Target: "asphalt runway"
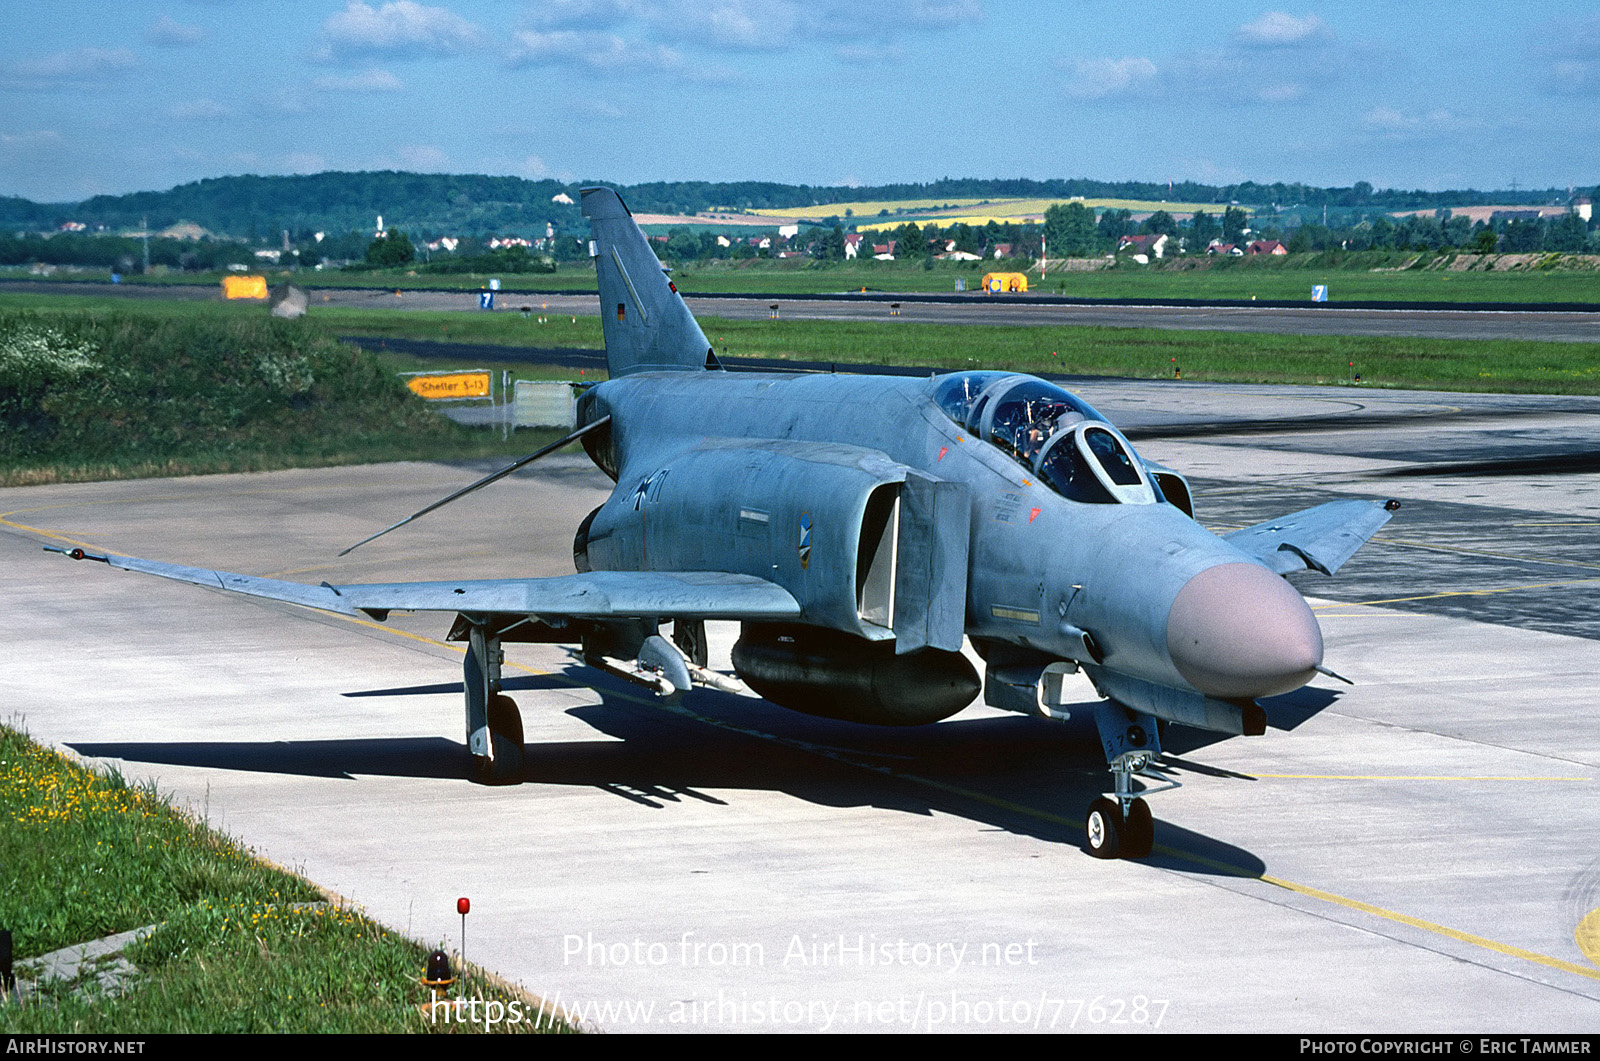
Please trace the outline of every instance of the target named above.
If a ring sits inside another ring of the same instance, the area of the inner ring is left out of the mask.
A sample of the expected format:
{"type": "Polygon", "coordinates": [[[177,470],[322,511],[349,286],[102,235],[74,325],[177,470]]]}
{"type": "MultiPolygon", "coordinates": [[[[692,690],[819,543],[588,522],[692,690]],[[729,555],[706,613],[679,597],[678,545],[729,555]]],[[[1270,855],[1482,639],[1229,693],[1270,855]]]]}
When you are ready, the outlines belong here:
{"type": "MultiPolygon", "coordinates": [[[[1155,796],[1156,853],[1146,862],[1097,862],[1081,850],[1084,807],[1109,782],[1085,712],[1064,725],[973,707],[936,726],[894,731],[809,718],[749,698],[698,690],[676,706],[601,678],[551,646],[507,645],[511,692],[521,704],[530,750],[522,784],[487,790],[464,780],[459,647],[442,642],[446,617],[395,616],[386,624],[352,621],[82,564],[39,550],[62,543],[314,582],[565,574],[573,529],[611,485],[579,457],[560,457],[478,493],[339,560],[336,551],[470,481],[485,467],[411,464],[12,489],[0,492],[0,689],[35,737],[159,785],[261,853],[364,905],[378,920],[425,941],[457,939],[456,896],[471,896],[468,955],[606,1030],[977,1030],[1590,1033],[1600,1024],[1600,721],[1592,694],[1600,663],[1600,473],[1588,464],[1600,400],[1094,380],[1073,387],[1128,429],[1144,453],[1191,475],[1202,523],[1237,527],[1336,496],[1398,497],[1398,515],[1336,578],[1296,577],[1323,623],[1329,666],[1357,684],[1325,680],[1269,703],[1270,729],[1259,739],[1172,732],[1169,757],[1184,788],[1155,796]]],[[[712,663],[725,665],[731,630],[717,629],[712,663]]]]}
{"type": "MultiPolygon", "coordinates": [[[[978,294],[950,302],[859,300],[792,299],[781,296],[684,296],[696,316],[745,320],[779,318],[802,320],[868,321],[889,320],[960,325],[1087,326],[1315,335],[1346,335],[1469,339],[1513,339],[1564,342],[1600,342],[1600,313],[1528,310],[1378,309],[1341,308],[1335,303],[1314,305],[1308,301],[1303,308],[1222,306],[1209,307],[1062,305],[1014,299],[992,300],[978,294]]],[[[409,310],[452,310],[478,312],[478,292],[392,291],[341,288],[311,289],[312,313],[318,305],[409,310]]],[[[17,281],[4,284],[0,291],[109,295],[132,298],[217,299],[219,294],[210,287],[91,284],[17,281]]],[[[594,316],[600,313],[597,294],[521,295],[507,291],[498,295],[496,312],[543,312],[594,316]]]]}

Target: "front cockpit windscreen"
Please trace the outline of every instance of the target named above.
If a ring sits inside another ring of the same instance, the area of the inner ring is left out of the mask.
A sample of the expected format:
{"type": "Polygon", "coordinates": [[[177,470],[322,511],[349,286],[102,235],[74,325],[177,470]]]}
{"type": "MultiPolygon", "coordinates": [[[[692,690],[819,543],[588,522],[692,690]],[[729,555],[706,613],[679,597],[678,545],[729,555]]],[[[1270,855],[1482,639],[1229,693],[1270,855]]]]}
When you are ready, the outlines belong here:
{"type": "Polygon", "coordinates": [[[971,372],[942,377],[935,385],[933,400],[951,419],[1037,473],[1047,484],[1068,499],[1086,503],[1150,503],[1160,498],[1121,438],[1109,429],[1109,422],[1088,403],[1057,386],[1034,377],[996,372],[971,372]]]}

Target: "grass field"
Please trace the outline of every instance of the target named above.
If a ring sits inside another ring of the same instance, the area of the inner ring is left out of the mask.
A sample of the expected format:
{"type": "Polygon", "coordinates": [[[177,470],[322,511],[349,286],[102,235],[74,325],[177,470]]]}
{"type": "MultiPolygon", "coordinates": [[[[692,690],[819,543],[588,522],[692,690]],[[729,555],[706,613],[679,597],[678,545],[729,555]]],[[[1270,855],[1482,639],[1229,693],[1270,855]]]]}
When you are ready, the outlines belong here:
{"type": "MultiPolygon", "coordinates": [[[[1312,284],[1327,283],[1330,301],[1547,302],[1600,303],[1600,270],[1563,268],[1482,271],[1349,267],[1307,255],[1269,262],[1259,259],[1208,263],[1202,268],[1172,269],[1129,266],[1093,271],[1052,272],[1041,283],[1036,269],[1029,273],[1031,291],[1087,298],[1171,299],[1281,299],[1310,301],[1312,284]]],[[[829,263],[797,261],[693,263],[674,269],[673,277],[684,293],[746,292],[768,294],[836,293],[860,290],[913,293],[952,293],[958,277],[973,291],[984,272],[1011,267],[1004,262],[934,263],[861,261],[829,263]]],[[[1408,261],[1412,255],[1391,255],[1382,260],[1408,261]]]]}
{"type": "MultiPolygon", "coordinates": [[[[860,322],[785,320],[734,321],[705,314],[700,323],[719,353],[730,356],[924,366],[950,370],[978,367],[1078,374],[1170,378],[1178,368],[1186,380],[1349,384],[1358,373],[1364,386],[1542,393],[1600,393],[1600,344],[1519,341],[1307,336],[1094,327],[953,326],[900,321],[860,322]]],[[[352,309],[327,307],[292,325],[320,335],[356,335],[523,347],[604,348],[599,318],[582,316],[539,328],[515,314],[352,309]]],[[[476,351],[469,366],[389,352],[378,354],[378,363],[392,372],[448,367],[506,368],[522,378],[566,378],[570,371],[535,369],[476,351]]],[[[264,315],[262,307],[219,303],[152,302],[135,305],[141,314],[224,318],[264,315]]],[[[0,296],[0,311],[29,304],[60,308],[77,302],[69,296],[0,296]]],[[[476,435],[482,451],[512,453],[532,449],[527,431],[508,443],[476,435]]]]}
{"type": "Polygon", "coordinates": [[[71,297],[43,298],[35,306],[14,295],[0,303],[0,485],[256,470],[406,459],[453,459],[517,452],[530,438],[503,440],[495,433],[461,427],[437,415],[398,381],[396,364],[337,342],[324,327],[269,320],[261,308],[185,302],[124,303],[111,311],[62,309],[71,297]]]}
{"type": "MultiPolygon", "coordinates": [[[[1501,266],[1485,270],[1473,256],[1422,257],[1409,252],[1303,254],[1276,258],[1190,258],[1171,260],[1159,267],[1124,264],[1110,270],[1052,272],[1040,282],[1036,267],[1029,275],[1035,291],[1079,297],[1153,299],[1282,299],[1310,301],[1312,284],[1327,283],[1330,301],[1573,302],[1600,304],[1600,271],[1590,259],[1571,257],[1541,258],[1539,267],[1505,267],[1518,258],[1494,258],[1501,266]],[[1442,268],[1449,263],[1474,265],[1471,270],[1442,268]]],[[[1014,262],[941,262],[860,260],[831,263],[803,259],[694,262],[674,266],[673,278],[685,293],[823,294],[865,290],[902,293],[952,293],[959,277],[971,291],[986,270],[1016,267],[1014,262]]],[[[489,277],[303,271],[293,276],[268,273],[271,284],[289,280],[308,288],[480,290],[487,287],[489,277]]],[[[597,283],[593,267],[588,262],[564,264],[556,274],[504,275],[500,304],[513,305],[523,298],[514,291],[594,292],[597,283]]],[[[154,283],[199,285],[217,289],[215,277],[154,277],[154,283]]],[[[105,281],[106,275],[84,273],[72,278],[105,281]]]]}
{"type": "Polygon", "coordinates": [[[941,369],[998,368],[1027,372],[1169,378],[1180,368],[1184,379],[1239,382],[1349,384],[1358,373],[1364,386],[1506,392],[1600,394],[1600,344],[1305,336],[1086,327],[955,327],[931,324],[766,321],[740,322],[703,318],[702,325],[721,353],[733,355],[936,367],[941,369]]]}
{"type": "Polygon", "coordinates": [[[1138,214],[1164,210],[1175,215],[1191,215],[1200,209],[1213,213],[1220,218],[1227,204],[1216,204],[1109,198],[1089,198],[947,199],[929,198],[896,201],[853,201],[789,209],[772,208],[754,209],[750,213],[777,218],[825,219],[831,217],[845,218],[847,209],[861,230],[896,227],[910,220],[938,218],[945,225],[961,222],[980,225],[992,220],[1002,223],[1042,214],[1053,205],[1077,202],[1094,209],[1126,209],[1138,214]],[[887,211],[890,217],[879,218],[880,211],[887,211]]]}
{"type": "Polygon", "coordinates": [[[851,210],[854,217],[862,218],[876,215],[885,209],[892,214],[898,211],[921,211],[942,209],[947,207],[962,208],[992,202],[981,198],[924,198],[892,201],[853,201],[792,208],[761,208],[744,211],[751,214],[781,218],[792,217],[818,219],[837,216],[843,219],[846,210],[851,210]]]}
{"type": "MultiPolygon", "coordinates": [[[[1244,382],[1351,384],[1358,373],[1363,386],[1544,393],[1600,393],[1600,344],[1364,337],[1337,337],[1090,327],[954,326],[911,322],[737,321],[703,314],[699,323],[720,354],[725,356],[919,366],[951,370],[978,367],[1034,372],[1169,378],[1180,368],[1184,379],[1244,382]]],[[[578,325],[531,333],[527,323],[510,315],[351,311],[332,323],[342,333],[439,340],[441,328],[450,327],[449,340],[517,346],[549,344],[599,349],[604,346],[598,319],[580,317],[578,325]],[[470,331],[459,331],[455,321],[470,318],[470,331]]]]}
{"type": "MultiPolygon", "coordinates": [[[[47,984],[28,1003],[0,1002],[0,1026],[8,1033],[99,1033],[438,1032],[474,1029],[424,1022],[416,1007],[429,997],[419,982],[430,947],[391,932],[292,873],[260,861],[244,848],[167,804],[150,785],[128,785],[119,775],[96,773],[28,739],[15,725],[0,727],[0,921],[12,930],[18,960],[145,926],[156,929],[125,952],[138,972],[121,994],[109,994],[84,981],[47,984]]],[[[531,1009],[531,1001],[475,970],[470,994],[531,1009]]],[[[538,1030],[571,1031],[546,1019],[538,1030]]]]}

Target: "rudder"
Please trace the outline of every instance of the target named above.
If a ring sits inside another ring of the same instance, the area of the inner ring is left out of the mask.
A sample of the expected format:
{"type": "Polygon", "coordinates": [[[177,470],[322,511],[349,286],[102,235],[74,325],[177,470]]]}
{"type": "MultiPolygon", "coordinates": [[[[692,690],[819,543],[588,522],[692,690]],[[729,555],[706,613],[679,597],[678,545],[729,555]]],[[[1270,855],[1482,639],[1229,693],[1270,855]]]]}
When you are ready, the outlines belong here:
{"type": "Polygon", "coordinates": [[[592,233],[591,251],[596,265],[609,374],[615,377],[646,371],[683,371],[720,367],[707,339],[672,282],[667,277],[649,242],[616,192],[610,188],[594,187],[581,189],[582,214],[590,220],[592,233]]]}

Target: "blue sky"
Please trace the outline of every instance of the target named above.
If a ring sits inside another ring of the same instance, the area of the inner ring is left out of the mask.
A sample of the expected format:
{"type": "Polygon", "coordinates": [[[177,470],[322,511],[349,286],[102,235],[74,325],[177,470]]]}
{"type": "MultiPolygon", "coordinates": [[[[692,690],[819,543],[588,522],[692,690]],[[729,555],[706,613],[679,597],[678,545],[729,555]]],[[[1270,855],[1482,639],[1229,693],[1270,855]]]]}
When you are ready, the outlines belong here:
{"type": "Polygon", "coordinates": [[[1238,0],[1005,3],[988,0],[341,0],[265,3],[222,0],[3,2],[0,41],[0,192],[49,202],[173,185],[209,176],[382,168],[622,181],[743,179],[822,184],[926,181],[948,176],[1234,181],[1243,179],[1410,188],[1600,185],[1600,5],[1549,2],[1420,4],[1383,0],[1284,6],[1238,0]]]}

